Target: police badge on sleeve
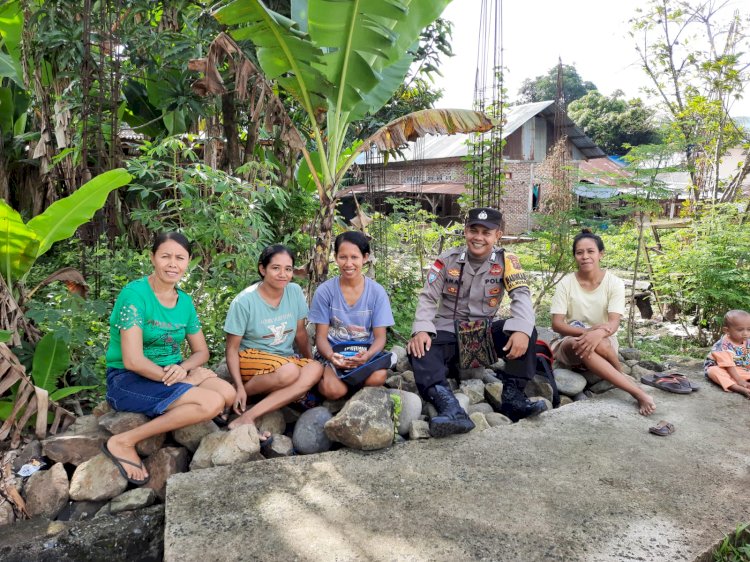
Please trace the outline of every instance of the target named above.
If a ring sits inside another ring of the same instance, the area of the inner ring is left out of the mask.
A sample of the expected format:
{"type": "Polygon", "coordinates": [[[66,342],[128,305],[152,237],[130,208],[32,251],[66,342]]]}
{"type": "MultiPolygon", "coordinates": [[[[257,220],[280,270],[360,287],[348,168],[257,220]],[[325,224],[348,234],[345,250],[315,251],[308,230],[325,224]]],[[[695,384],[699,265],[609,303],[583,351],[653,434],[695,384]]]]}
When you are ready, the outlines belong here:
{"type": "Polygon", "coordinates": [[[527,275],[523,269],[517,256],[513,254],[506,253],[504,257],[505,267],[505,274],[503,280],[505,288],[508,293],[516,288],[529,286],[527,275]]]}
{"type": "Polygon", "coordinates": [[[428,274],[427,280],[430,285],[435,282],[440,273],[444,267],[444,263],[440,259],[436,259],[434,263],[430,267],[428,274]]]}

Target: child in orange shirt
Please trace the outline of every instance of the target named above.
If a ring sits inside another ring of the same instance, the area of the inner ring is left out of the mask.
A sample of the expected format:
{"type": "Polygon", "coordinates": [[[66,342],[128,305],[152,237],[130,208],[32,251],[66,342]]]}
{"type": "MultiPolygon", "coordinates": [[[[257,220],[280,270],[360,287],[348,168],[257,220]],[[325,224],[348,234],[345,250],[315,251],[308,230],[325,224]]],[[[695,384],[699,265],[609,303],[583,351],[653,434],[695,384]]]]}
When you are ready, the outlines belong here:
{"type": "Polygon", "coordinates": [[[743,310],[731,310],[725,314],[723,325],[724,335],[713,346],[704,364],[704,370],[706,377],[718,384],[726,391],[731,391],[739,393],[750,399],[750,313],[743,310]]]}

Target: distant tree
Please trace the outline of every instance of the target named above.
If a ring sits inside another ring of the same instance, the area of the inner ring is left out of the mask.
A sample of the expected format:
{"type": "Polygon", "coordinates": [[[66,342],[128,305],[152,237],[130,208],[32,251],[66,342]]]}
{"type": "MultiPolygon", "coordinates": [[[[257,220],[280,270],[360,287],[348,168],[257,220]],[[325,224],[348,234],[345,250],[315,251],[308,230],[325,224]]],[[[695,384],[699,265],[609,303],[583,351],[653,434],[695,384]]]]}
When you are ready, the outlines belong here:
{"type": "Polygon", "coordinates": [[[750,139],[747,132],[738,128],[729,113],[733,103],[742,97],[750,81],[750,35],[747,31],[748,17],[727,2],[684,0],[650,0],[631,20],[632,32],[642,67],[653,84],[646,92],[659,98],[671,121],[671,141],[683,147],[686,168],[691,177],[691,195],[694,202],[702,198],[731,201],[741,194],[741,185],[750,172],[750,139]],[[720,177],[720,163],[727,149],[734,146],[745,146],[744,165],[728,180],[720,177]]]}
{"type": "Polygon", "coordinates": [[[624,155],[628,150],[624,145],[638,146],[645,144],[657,144],[660,139],[654,122],[655,112],[643,104],[640,98],[625,100],[623,91],[618,90],[608,97],[595,90],[571,103],[568,108],[568,116],[598,145],[609,154],[624,155]]]}
{"type": "MultiPolygon", "coordinates": [[[[546,75],[542,75],[532,79],[525,79],[519,91],[519,102],[528,103],[556,99],[557,87],[558,65],[550,69],[546,75]]],[[[562,93],[565,108],[572,102],[584,96],[587,92],[598,89],[590,80],[584,82],[578,73],[574,65],[564,65],[562,67],[563,88],[562,93]]]]}

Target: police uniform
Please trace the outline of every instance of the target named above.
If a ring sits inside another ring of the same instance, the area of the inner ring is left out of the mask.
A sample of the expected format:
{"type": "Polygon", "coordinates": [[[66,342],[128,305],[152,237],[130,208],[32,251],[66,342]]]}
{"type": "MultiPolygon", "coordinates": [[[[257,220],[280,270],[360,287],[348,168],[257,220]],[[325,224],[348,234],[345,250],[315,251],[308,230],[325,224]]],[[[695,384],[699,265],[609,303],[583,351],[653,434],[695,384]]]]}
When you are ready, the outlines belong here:
{"type": "Polygon", "coordinates": [[[514,360],[506,360],[506,373],[515,378],[529,380],[534,375],[536,358],[533,344],[536,340],[535,319],[527,279],[516,255],[495,248],[481,265],[475,270],[470,261],[467,246],[447,250],[430,267],[425,285],[420,294],[411,334],[423,331],[433,336],[431,347],[422,358],[410,357],[419,392],[424,396],[432,385],[448,385],[446,380],[449,370],[457,369],[457,350],[454,321],[478,320],[495,316],[506,291],[511,300],[511,314],[509,318],[495,320],[492,325],[493,341],[499,358],[507,354],[503,350],[512,332],[520,331],[529,336],[529,347],[524,355],[514,360]]]}

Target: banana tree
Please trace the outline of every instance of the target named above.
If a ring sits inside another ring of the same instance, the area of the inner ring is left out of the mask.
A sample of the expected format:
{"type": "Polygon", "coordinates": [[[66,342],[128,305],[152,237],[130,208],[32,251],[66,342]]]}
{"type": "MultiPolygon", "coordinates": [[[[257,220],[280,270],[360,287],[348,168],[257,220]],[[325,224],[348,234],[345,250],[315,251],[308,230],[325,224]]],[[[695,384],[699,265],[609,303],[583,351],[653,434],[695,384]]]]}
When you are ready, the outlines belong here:
{"type": "Polygon", "coordinates": [[[345,138],[350,124],[380,109],[402,83],[409,69],[421,31],[439,16],[451,0],[292,0],[292,19],[272,11],[259,0],[234,0],[213,13],[237,41],[250,40],[255,46],[258,61],[265,75],[297,100],[307,116],[307,130],[315,149],[312,153],[302,150],[320,199],[321,209],[314,254],[312,275],[314,283],[324,279],[327,274],[337,191],[345,174],[353,164],[358,154],[376,144],[380,150],[390,150],[426,134],[446,134],[489,130],[493,124],[482,113],[465,110],[427,110],[404,116],[385,126],[357,147],[345,147],[345,138]]]}
{"type": "MultiPolygon", "coordinates": [[[[130,182],[131,176],[123,169],[115,169],[93,178],[72,194],[55,202],[39,215],[24,223],[20,214],[0,199],[0,329],[13,332],[12,346],[21,343],[18,334],[19,321],[23,326],[24,318],[18,303],[23,283],[36,260],[50,249],[55,242],[71,237],[79,227],[90,220],[103,205],[110,192],[130,182]]],[[[44,281],[63,279],[54,274],[44,281]]],[[[69,275],[65,280],[71,280],[69,275]]]]}

